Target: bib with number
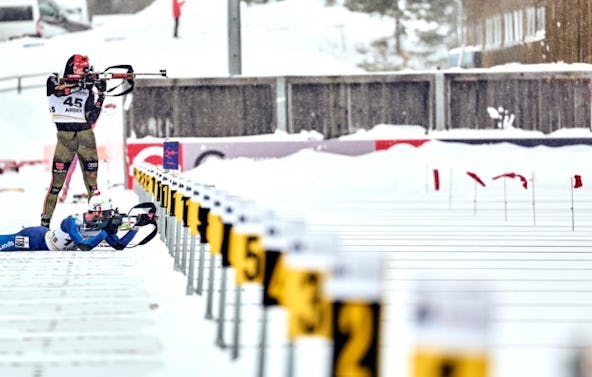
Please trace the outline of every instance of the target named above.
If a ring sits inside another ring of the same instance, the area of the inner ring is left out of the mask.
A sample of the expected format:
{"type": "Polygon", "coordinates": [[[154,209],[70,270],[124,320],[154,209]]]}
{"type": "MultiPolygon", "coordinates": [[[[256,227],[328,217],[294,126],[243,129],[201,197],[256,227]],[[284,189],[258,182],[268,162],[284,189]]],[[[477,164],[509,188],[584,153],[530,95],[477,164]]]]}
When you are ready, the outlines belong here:
{"type": "Polygon", "coordinates": [[[90,94],[89,89],[83,89],[65,96],[58,97],[54,93],[48,97],[49,109],[50,113],[52,114],[53,122],[60,123],[86,123],[85,108],[85,104],[90,94]]]}

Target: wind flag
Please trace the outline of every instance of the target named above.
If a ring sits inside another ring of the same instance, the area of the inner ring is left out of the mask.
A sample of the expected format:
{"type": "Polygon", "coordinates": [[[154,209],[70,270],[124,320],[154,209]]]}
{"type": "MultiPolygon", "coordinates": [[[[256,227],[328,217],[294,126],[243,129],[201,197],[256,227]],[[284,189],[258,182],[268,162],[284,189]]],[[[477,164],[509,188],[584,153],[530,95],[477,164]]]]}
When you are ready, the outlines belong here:
{"type": "Polygon", "coordinates": [[[574,175],[574,188],[579,188],[583,186],[582,179],[581,175],[574,175]]]}
{"type": "Polygon", "coordinates": [[[481,185],[481,186],[486,187],[486,185],[476,173],[467,171],[467,175],[468,175],[481,185]]]}
{"type": "Polygon", "coordinates": [[[439,170],[437,169],[433,169],[434,185],[434,189],[437,191],[439,191],[440,187],[440,181],[439,170]]]}
{"type": "Polygon", "coordinates": [[[504,177],[515,179],[513,178],[519,178],[521,181],[522,186],[526,189],[528,188],[528,180],[523,176],[519,174],[513,173],[506,173],[494,177],[491,179],[495,180],[504,177]]]}

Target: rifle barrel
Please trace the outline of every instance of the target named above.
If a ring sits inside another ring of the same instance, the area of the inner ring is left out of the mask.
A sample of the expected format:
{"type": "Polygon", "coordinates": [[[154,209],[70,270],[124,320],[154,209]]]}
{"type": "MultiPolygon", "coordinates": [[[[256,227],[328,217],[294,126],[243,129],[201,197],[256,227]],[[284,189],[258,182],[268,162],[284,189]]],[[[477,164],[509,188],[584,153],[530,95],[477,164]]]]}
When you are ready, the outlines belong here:
{"type": "Polygon", "coordinates": [[[167,69],[162,69],[158,72],[135,73],[137,72],[129,73],[103,72],[90,72],[84,75],[74,74],[70,74],[63,77],[62,80],[67,81],[83,80],[86,77],[95,77],[99,79],[131,79],[135,78],[139,76],[152,76],[167,77],[167,69]]]}

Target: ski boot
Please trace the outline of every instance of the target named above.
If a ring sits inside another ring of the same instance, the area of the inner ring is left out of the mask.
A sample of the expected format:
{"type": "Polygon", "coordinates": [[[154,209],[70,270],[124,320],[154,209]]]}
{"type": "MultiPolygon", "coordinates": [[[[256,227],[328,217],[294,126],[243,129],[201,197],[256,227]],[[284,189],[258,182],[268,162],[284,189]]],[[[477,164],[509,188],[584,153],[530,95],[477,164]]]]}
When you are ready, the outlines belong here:
{"type": "Polygon", "coordinates": [[[47,228],[49,228],[51,220],[51,216],[45,215],[41,215],[41,226],[43,226],[47,228]]]}

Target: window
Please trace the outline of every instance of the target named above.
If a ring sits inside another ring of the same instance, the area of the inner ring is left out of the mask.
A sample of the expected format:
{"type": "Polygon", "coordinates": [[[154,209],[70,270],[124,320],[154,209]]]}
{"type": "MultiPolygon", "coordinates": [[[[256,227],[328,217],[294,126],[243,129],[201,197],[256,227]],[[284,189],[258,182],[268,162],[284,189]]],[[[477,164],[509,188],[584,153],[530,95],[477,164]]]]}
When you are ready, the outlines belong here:
{"type": "Polygon", "coordinates": [[[513,12],[514,32],[514,40],[516,44],[522,43],[524,39],[524,21],[523,10],[521,9],[513,12]]]}
{"type": "Polygon", "coordinates": [[[502,17],[499,15],[486,19],[485,24],[485,42],[486,48],[496,48],[501,47],[502,43],[502,17]]]}
{"type": "Polygon", "coordinates": [[[46,18],[58,18],[59,14],[59,10],[51,4],[47,2],[40,2],[39,4],[39,8],[41,17],[46,18]]]}
{"type": "Polygon", "coordinates": [[[513,14],[512,12],[508,12],[504,14],[504,46],[509,46],[513,44],[514,44],[515,38],[514,31],[513,14]]]}
{"type": "Polygon", "coordinates": [[[0,7],[0,22],[21,21],[29,21],[33,20],[33,10],[32,6],[20,6],[16,7],[0,7]]]}
{"type": "Polygon", "coordinates": [[[522,9],[518,9],[506,12],[486,19],[481,23],[477,21],[472,24],[470,28],[470,34],[467,35],[467,41],[469,45],[480,45],[482,41],[485,49],[496,49],[504,47],[509,47],[524,43],[529,43],[544,39],[545,35],[545,4],[528,6],[522,9]]]}
{"type": "Polygon", "coordinates": [[[514,10],[504,14],[504,46],[511,46],[519,44],[523,42],[523,38],[524,34],[523,29],[524,25],[523,20],[523,10],[514,10]]]}
{"type": "Polygon", "coordinates": [[[478,46],[482,46],[483,44],[483,24],[484,23],[480,22],[475,26],[475,36],[474,45],[478,46]]]}
{"type": "Polygon", "coordinates": [[[525,42],[534,42],[543,39],[545,36],[545,7],[540,5],[528,7],[525,11],[525,19],[524,38],[525,42]]]}
{"type": "Polygon", "coordinates": [[[535,26],[536,30],[535,32],[536,36],[540,38],[544,38],[545,34],[545,6],[543,5],[537,5],[536,8],[536,22],[535,26]]]}
{"type": "Polygon", "coordinates": [[[525,18],[526,18],[524,34],[525,34],[525,39],[527,42],[535,37],[536,33],[536,8],[534,7],[528,7],[525,11],[525,18]]]}
{"type": "Polygon", "coordinates": [[[483,22],[480,20],[474,22],[467,28],[465,36],[466,41],[466,45],[471,46],[476,46],[480,47],[483,43],[483,22]]]}

